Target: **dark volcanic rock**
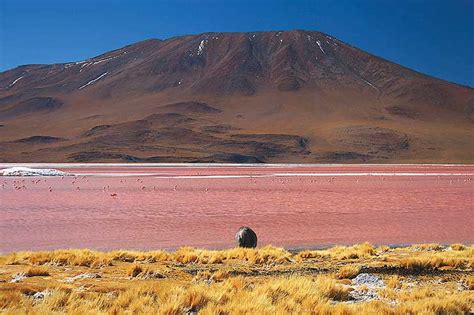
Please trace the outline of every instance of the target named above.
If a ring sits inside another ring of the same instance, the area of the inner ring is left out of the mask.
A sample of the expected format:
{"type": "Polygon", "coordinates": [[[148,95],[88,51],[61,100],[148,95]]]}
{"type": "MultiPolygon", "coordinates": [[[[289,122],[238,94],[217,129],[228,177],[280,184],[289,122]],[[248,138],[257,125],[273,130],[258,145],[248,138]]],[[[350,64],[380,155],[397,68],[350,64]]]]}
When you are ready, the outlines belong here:
{"type": "Polygon", "coordinates": [[[208,105],[208,104],[200,102],[191,101],[189,102],[182,102],[171,104],[166,105],[160,108],[170,110],[174,112],[197,113],[218,113],[222,111],[220,110],[215,108],[208,105]]]}
{"type": "Polygon", "coordinates": [[[413,119],[420,115],[414,110],[407,107],[395,106],[388,106],[390,107],[386,107],[385,109],[389,114],[401,117],[409,118],[413,119]]]}
{"type": "Polygon", "coordinates": [[[241,227],[237,233],[236,236],[237,245],[240,247],[249,248],[255,248],[257,245],[257,236],[256,234],[251,228],[247,227],[241,227]]]}
{"type": "Polygon", "coordinates": [[[384,128],[368,126],[353,126],[349,127],[341,127],[336,130],[338,138],[334,142],[345,148],[353,149],[353,152],[356,152],[360,154],[366,154],[382,156],[387,156],[395,154],[401,151],[409,150],[410,144],[410,140],[407,135],[388,128],[384,128]]]}
{"type": "Polygon", "coordinates": [[[201,127],[201,130],[205,132],[216,133],[226,133],[232,130],[238,129],[229,125],[221,124],[219,125],[215,125],[205,126],[201,127]]]}
{"type": "Polygon", "coordinates": [[[474,99],[472,99],[466,104],[464,110],[468,118],[474,121],[474,99]]]}
{"type": "Polygon", "coordinates": [[[50,136],[46,136],[36,135],[38,136],[33,136],[16,140],[17,141],[13,141],[17,143],[34,144],[44,144],[53,143],[66,140],[67,139],[56,137],[50,136]]]}
{"type": "Polygon", "coordinates": [[[89,136],[93,136],[100,132],[101,131],[105,130],[111,127],[111,125],[99,125],[90,129],[83,134],[83,135],[87,137],[89,136]]]}
{"type": "Polygon", "coordinates": [[[118,153],[102,152],[90,151],[92,152],[81,152],[70,154],[68,159],[71,161],[78,162],[104,161],[113,160],[118,160],[128,162],[142,162],[142,159],[138,158],[134,156],[118,153]]]}
{"type": "Polygon", "coordinates": [[[299,89],[300,88],[300,84],[297,79],[293,78],[283,78],[278,84],[277,86],[278,90],[283,91],[295,91],[299,89]]]}
{"type": "Polygon", "coordinates": [[[324,158],[329,162],[337,162],[335,163],[344,162],[363,162],[367,161],[370,157],[369,155],[360,154],[355,152],[330,152],[326,154],[325,153],[324,158]]]}
{"type": "Polygon", "coordinates": [[[252,156],[238,154],[232,153],[218,153],[220,154],[215,154],[205,158],[201,160],[198,161],[200,162],[213,163],[250,163],[254,164],[259,163],[263,163],[263,161],[262,161],[256,157],[252,156]]]}
{"type": "Polygon", "coordinates": [[[7,118],[14,117],[20,115],[33,114],[41,112],[50,112],[59,108],[64,104],[60,101],[52,97],[34,97],[27,100],[21,102],[0,112],[0,118],[7,118]]]}

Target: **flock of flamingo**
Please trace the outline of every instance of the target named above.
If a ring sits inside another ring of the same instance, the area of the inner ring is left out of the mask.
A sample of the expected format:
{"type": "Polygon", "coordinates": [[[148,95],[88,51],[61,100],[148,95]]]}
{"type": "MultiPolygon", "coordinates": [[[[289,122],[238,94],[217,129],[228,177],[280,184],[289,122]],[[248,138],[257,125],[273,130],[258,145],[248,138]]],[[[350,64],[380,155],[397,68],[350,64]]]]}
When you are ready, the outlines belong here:
{"type": "MultiPolygon", "coordinates": [[[[16,179],[12,181],[13,188],[18,191],[25,190],[27,189],[27,179],[16,179]]],[[[81,190],[81,188],[77,182],[79,180],[84,180],[86,184],[90,181],[87,176],[74,176],[71,182],[72,185],[76,185],[76,190],[81,190]]],[[[110,193],[110,197],[115,198],[119,195],[116,191],[111,191],[110,185],[102,186],[102,191],[110,193]]],[[[291,180],[288,178],[272,178],[271,181],[286,185],[291,180]]],[[[142,191],[146,191],[148,187],[144,184],[143,179],[137,177],[136,181],[139,185],[139,189],[142,191]]],[[[47,178],[35,178],[31,180],[32,185],[37,185],[42,182],[47,183],[47,178]]],[[[329,183],[333,183],[337,180],[335,176],[328,178],[325,182],[329,183]]],[[[320,181],[319,182],[317,178],[313,178],[308,181],[313,184],[316,183],[324,182],[324,181],[320,181]]],[[[252,183],[257,185],[257,178],[248,177],[252,183]]],[[[172,191],[177,191],[179,186],[175,184],[171,188],[172,191]]],[[[6,189],[5,188],[8,182],[5,179],[2,184],[2,189],[6,189]]],[[[472,181],[472,178],[463,179],[464,183],[468,183],[472,181]]],[[[47,189],[49,192],[53,192],[53,187],[49,185],[47,189]]],[[[126,180],[120,178],[120,184],[125,184],[126,180]]],[[[450,179],[449,183],[451,185],[455,183],[456,180],[450,179]]],[[[359,184],[360,183],[360,179],[356,178],[354,183],[359,184]]],[[[70,177],[61,176],[61,180],[69,179],[70,177]]],[[[207,187],[203,189],[206,193],[211,190],[207,187]]],[[[157,190],[156,186],[152,186],[151,190],[155,191],[157,190]]],[[[385,177],[381,177],[381,181],[385,181],[388,179],[385,177]]],[[[410,176],[409,180],[412,181],[415,179],[410,176]]],[[[303,180],[303,178],[299,178],[299,182],[303,180]]],[[[436,177],[440,180],[440,175],[436,177]]],[[[462,180],[460,178],[456,181],[462,180]]]]}

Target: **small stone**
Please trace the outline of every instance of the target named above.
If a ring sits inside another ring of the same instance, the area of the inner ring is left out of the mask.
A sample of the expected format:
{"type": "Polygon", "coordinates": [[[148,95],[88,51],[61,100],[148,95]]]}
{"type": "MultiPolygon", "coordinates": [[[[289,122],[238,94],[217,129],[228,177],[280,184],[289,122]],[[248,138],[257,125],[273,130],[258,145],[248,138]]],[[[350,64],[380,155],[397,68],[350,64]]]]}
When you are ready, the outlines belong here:
{"type": "Polygon", "coordinates": [[[384,286],[384,282],[378,277],[372,274],[365,273],[361,273],[358,275],[353,279],[352,280],[352,284],[355,285],[366,285],[369,287],[377,287],[384,286]]]}
{"type": "Polygon", "coordinates": [[[48,296],[51,295],[51,292],[47,290],[43,291],[37,292],[32,295],[32,298],[35,300],[42,300],[48,296]]]}
{"type": "Polygon", "coordinates": [[[94,279],[101,278],[101,275],[97,273],[83,273],[72,277],[67,278],[63,281],[70,283],[73,282],[77,280],[88,279],[94,279]]]}
{"type": "Polygon", "coordinates": [[[12,276],[12,281],[11,279],[10,283],[18,283],[20,282],[26,278],[26,274],[24,273],[18,273],[12,276]]]}
{"type": "Polygon", "coordinates": [[[352,299],[357,302],[376,300],[380,299],[377,292],[378,289],[384,287],[385,285],[382,279],[372,274],[365,273],[361,273],[351,281],[352,285],[352,290],[349,294],[352,299]]]}

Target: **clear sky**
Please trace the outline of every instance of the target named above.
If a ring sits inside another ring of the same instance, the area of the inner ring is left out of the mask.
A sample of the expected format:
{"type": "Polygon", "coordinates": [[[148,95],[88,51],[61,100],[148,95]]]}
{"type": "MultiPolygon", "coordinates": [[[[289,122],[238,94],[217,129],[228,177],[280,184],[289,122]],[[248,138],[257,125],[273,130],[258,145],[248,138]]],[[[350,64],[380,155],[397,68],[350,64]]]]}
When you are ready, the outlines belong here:
{"type": "Polygon", "coordinates": [[[474,0],[342,0],[278,1],[190,0],[162,1],[140,0],[0,0],[0,72],[22,64],[39,63],[55,63],[82,60],[119,47],[149,38],[164,39],[178,35],[199,33],[211,31],[252,31],[302,29],[319,30],[364,50],[421,72],[454,82],[474,87],[474,0]]]}

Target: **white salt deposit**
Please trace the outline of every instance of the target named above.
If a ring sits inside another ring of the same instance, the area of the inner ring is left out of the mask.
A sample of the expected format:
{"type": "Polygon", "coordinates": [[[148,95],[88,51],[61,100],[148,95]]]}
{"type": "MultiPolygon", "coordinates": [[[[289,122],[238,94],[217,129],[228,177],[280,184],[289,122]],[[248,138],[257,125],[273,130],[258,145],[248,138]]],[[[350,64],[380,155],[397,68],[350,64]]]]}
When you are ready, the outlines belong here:
{"type": "Polygon", "coordinates": [[[13,168],[9,168],[1,170],[0,171],[0,175],[7,176],[71,176],[71,174],[65,173],[65,172],[54,169],[36,169],[24,167],[11,167],[13,168]]]}

